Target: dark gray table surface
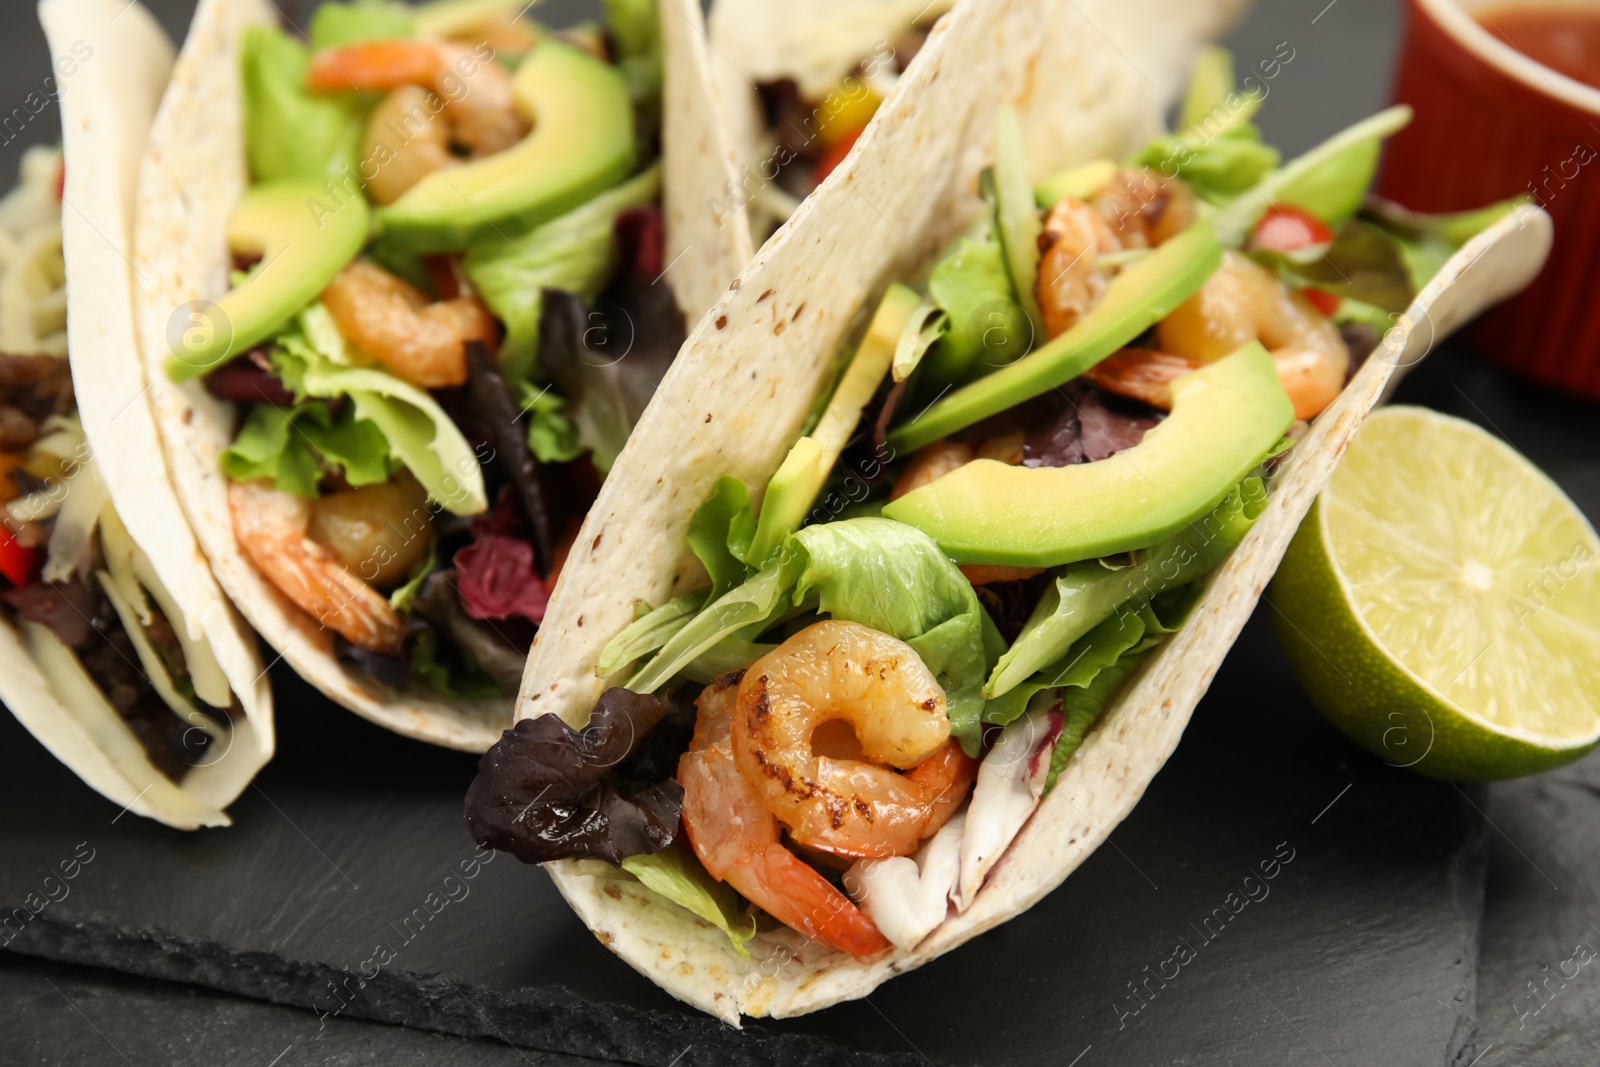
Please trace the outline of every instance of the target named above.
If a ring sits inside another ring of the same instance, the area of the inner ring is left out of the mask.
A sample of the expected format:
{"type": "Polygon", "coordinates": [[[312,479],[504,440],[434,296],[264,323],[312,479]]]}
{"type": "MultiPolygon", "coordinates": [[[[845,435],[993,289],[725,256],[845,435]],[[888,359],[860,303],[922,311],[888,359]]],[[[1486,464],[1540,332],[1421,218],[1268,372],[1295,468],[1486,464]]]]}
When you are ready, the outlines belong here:
{"type": "MultiPolygon", "coordinates": [[[[338,994],[334,985],[472,849],[459,825],[459,800],[473,761],[384,736],[278,672],[281,755],[235,808],[235,830],[186,836],[123,817],[58,767],[8,718],[0,722],[0,903],[7,906],[83,841],[95,851],[66,899],[43,911],[0,957],[0,1064],[580,1063],[573,1051],[658,1064],[735,1062],[1142,1063],[1595,1063],[1600,989],[1579,946],[1600,947],[1600,773],[1594,758],[1539,779],[1461,790],[1389,769],[1346,743],[1316,716],[1281,662],[1263,607],[1230,657],[1179,750],[1133,815],[1069,882],[1032,912],[858,1003],[786,1023],[753,1023],[742,1035],[685,1011],[601,950],[539,874],[502,857],[483,867],[470,897],[446,909],[403,945],[394,969],[366,989],[338,994]],[[1294,852],[1268,897],[1243,909],[1175,980],[1130,999],[1136,983],[1282,843],[1294,852]],[[40,960],[39,955],[118,968],[125,973],[40,960]]],[[[1385,102],[1399,13],[1382,0],[1264,2],[1230,41],[1242,65],[1287,43],[1295,50],[1260,119],[1269,139],[1293,153],[1385,102]]],[[[1600,516],[1600,444],[1594,410],[1507,380],[1457,344],[1443,347],[1402,386],[1401,396],[1490,426],[1546,469],[1593,517],[1600,516]]],[[[49,71],[29,4],[0,10],[0,99],[22,99],[49,71]]],[[[55,137],[55,116],[45,113],[0,147],[0,175],[13,171],[22,145],[55,137]]],[[[176,35],[191,3],[151,3],[176,35]]]]}

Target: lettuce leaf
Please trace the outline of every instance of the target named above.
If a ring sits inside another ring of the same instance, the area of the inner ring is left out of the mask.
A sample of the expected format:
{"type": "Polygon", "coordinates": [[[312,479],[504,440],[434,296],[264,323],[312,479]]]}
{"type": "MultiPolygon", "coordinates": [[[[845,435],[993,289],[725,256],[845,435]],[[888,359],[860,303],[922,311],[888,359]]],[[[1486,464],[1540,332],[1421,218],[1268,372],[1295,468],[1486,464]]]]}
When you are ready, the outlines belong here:
{"type": "Polygon", "coordinates": [[[1025,682],[990,700],[983,714],[985,724],[1004,726],[1020,717],[1036,694],[1047,689],[1070,687],[1087,688],[1104,669],[1117,662],[1122,655],[1140,644],[1146,636],[1145,614],[1141,612],[1106,618],[1073,644],[1062,658],[1046,667],[1025,682]]]}
{"type": "Polygon", "coordinates": [[[481,468],[476,453],[448,415],[428,393],[383,370],[354,365],[326,309],[317,303],[305,310],[276,340],[272,363],[287,387],[301,397],[331,398],[348,395],[358,418],[374,424],[388,443],[391,455],[409,469],[435,501],[457,515],[477,514],[487,509],[488,501],[481,468]]]}
{"type": "Polygon", "coordinates": [[[319,5],[309,24],[309,38],[315,49],[331,49],[367,41],[412,37],[416,29],[409,5],[382,0],[359,0],[355,3],[343,3],[327,0],[319,5]]]}
{"type": "Polygon", "coordinates": [[[616,635],[603,649],[595,670],[600,677],[610,677],[637,660],[659,649],[695,617],[706,602],[705,591],[696,591],[677,597],[654,609],[649,610],[616,635]]]}
{"type": "Polygon", "coordinates": [[[1179,177],[1188,182],[1201,197],[1212,202],[1226,201],[1250,188],[1281,163],[1278,150],[1249,135],[1256,132],[1252,125],[1226,135],[1198,138],[1193,135],[1177,135],[1160,138],[1152,142],[1131,160],[1134,165],[1148,167],[1163,175],[1179,177]]]}
{"type": "Polygon", "coordinates": [[[311,51],[274,26],[253,26],[246,28],[240,49],[247,161],[256,182],[292,177],[319,178],[356,173],[366,120],[373,98],[364,94],[312,94],[304,87],[311,51]]]}
{"type": "Polygon", "coordinates": [[[1134,566],[1110,570],[1098,560],[1086,560],[1060,569],[1016,640],[999,660],[983,691],[991,700],[1009,692],[1038,671],[1069,654],[1075,642],[1114,615],[1124,619],[1137,615],[1158,596],[1186,585],[1214,569],[1243,538],[1266,505],[1266,490],[1260,479],[1252,476],[1235,489],[1217,508],[1166,541],[1136,553],[1134,566]]]}
{"type": "Polygon", "coordinates": [[[691,520],[687,537],[690,548],[705,567],[713,583],[701,603],[707,604],[744,582],[752,573],[746,562],[756,526],[747,488],[740,479],[724,476],[717,482],[712,494],[696,511],[691,520]]]}
{"type": "Polygon", "coordinates": [[[521,384],[523,409],[529,414],[528,445],[536,459],[543,464],[569,462],[581,455],[584,450],[578,439],[578,430],[566,413],[567,400],[547,387],[541,388],[525,381],[521,384]]]}
{"type": "Polygon", "coordinates": [[[389,442],[380,428],[347,406],[336,417],[327,404],[307,400],[288,410],[269,404],[254,404],[236,439],[219,459],[224,473],[236,482],[270,478],[277,489],[304,497],[317,497],[320,477],[329,468],[337,468],[352,486],[384,482],[402,466],[392,456],[389,442]]]}
{"type": "Polygon", "coordinates": [[[1142,664],[1148,653],[1144,651],[1133,651],[1123,655],[1113,664],[1104,668],[1083,688],[1067,688],[1062,691],[1063,728],[1057,739],[1044,786],[1045,795],[1053,788],[1057,779],[1081,744],[1088,730],[1098,721],[1108,704],[1142,664]]]}
{"type": "Polygon", "coordinates": [[[410,676],[426,688],[442,696],[470,700],[490,699],[502,695],[501,687],[493,677],[479,667],[463,649],[443,643],[431,626],[421,626],[412,630],[407,642],[410,676]]]}
{"type": "Polygon", "coordinates": [[[750,955],[744,944],[756,934],[755,916],[750,909],[740,909],[738,896],[731,887],[714,879],[680,841],[660,852],[625,857],[621,862],[622,868],[650,889],[726,933],[736,951],[747,959],[750,955]]]}
{"type": "Polygon", "coordinates": [[[952,730],[971,754],[977,752],[983,704],[982,682],[1005,643],[964,576],[925,533],[886,518],[860,518],[810,526],[792,535],[776,559],[751,578],[706,606],[692,621],[677,631],[626,685],[636,692],[654,692],[729,637],[749,643],[789,608],[814,601],[820,613],[866,625],[908,642],[938,679],[947,694],[952,730]]]}
{"type": "Polygon", "coordinates": [[[659,111],[663,77],[663,66],[656,0],[603,0],[606,25],[615,55],[615,62],[623,75],[636,109],[642,113],[659,111]]]}
{"type": "Polygon", "coordinates": [[[1279,202],[1295,203],[1328,222],[1337,222],[1360,204],[1371,178],[1371,169],[1382,141],[1409,123],[1412,113],[1409,107],[1399,104],[1353,124],[1294,159],[1262,176],[1260,180],[1211,217],[1217,237],[1228,247],[1240,247],[1270,205],[1279,202]]]}
{"type": "Polygon", "coordinates": [[[660,192],[660,168],[658,164],[561,216],[521,234],[470,249],[461,263],[469,280],[507,330],[500,354],[508,381],[518,383],[535,373],[543,290],[553,288],[571,292],[589,304],[604,290],[620,260],[613,232],[617,217],[624,211],[654,203],[660,192]]]}
{"type": "Polygon", "coordinates": [[[925,394],[978,377],[1024,356],[1032,341],[1031,324],[1022,306],[1017,301],[1000,243],[963,237],[934,267],[928,285],[930,297],[946,316],[946,333],[924,359],[918,392],[925,394]]]}

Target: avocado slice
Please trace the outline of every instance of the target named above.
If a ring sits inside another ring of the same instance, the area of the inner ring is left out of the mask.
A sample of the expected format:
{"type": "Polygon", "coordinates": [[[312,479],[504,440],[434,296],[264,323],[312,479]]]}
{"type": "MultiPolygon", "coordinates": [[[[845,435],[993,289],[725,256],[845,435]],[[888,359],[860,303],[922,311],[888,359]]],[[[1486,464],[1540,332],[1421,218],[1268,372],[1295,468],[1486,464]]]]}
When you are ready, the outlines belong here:
{"type": "Polygon", "coordinates": [[[1172,413],[1136,446],[1099,462],[1056,468],[1024,468],[984,459],[976,460],[886,506],[883,515],[925,531],[958,563],[1049,567],[1145,547],[1163,541],[1217,505],[1269,451],[1293,421],[1293,410],[1268,351],[1253,341],[1228,356],[1174,381],[1172,413]]]}
{"type": "Polygon", "coordinates": [[[215,301],[214,311],[196,302],[188,313],[192,328],[173,338],[167,373],[175,382],[197,378],[264,341],[315,298],[361,250],[369,236],[370,214],[365,201],[358,197],[330,203],[324,185],[300,178],[258,184],[247,191],[228,222],[227,242],[234,255],[260,255],[261,262],[242,283],[215,301]]]}
{"type": "Polygon", "coordinates": [[[1072,328],[1020,359],[954,393],[888,434],[888,442],[898,455],[906,455],[936,440],[1074,379],[1169,314],[1204,284],[1221,262],[1222,248],[1210,225],[1202,220],[1126,268],[1111,282],[1099,303],[1072,328]]]}
{"type": "Polygon", "coordinates": [[[746,561],[757,568],[765,564],[779,549],[786,538],[800,528],[849,439],[890,366],[906,324],[921,302],[917,293],[904,285],[894,284],[888,288],[858,348],[812,434],[798,440],[771,479],[763,499],[758,525],[746,561]]]}
{"type": "Polygon", "coordinates": [[[415,252],[458,251],[479,242],[529,228],[563,214],[624,179],[635,166],[633,111],[625,79],[618,69],[560,41],[548,37],[535,46],[513,75],[513,93],[517,108],[535,124],[531,134],[513,147],[484,159],[431,174],[377,215],[386,240],[415,252]]]}

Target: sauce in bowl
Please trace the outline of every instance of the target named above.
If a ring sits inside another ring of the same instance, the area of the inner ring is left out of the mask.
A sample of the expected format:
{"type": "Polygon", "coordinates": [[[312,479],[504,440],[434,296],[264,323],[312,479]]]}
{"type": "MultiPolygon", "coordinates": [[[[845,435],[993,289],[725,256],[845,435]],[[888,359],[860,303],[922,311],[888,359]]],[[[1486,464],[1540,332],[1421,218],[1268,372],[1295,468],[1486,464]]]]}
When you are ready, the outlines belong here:
{"type": "Polygon", "coordinates": [[[1491,33],[1527,58],[1580,82],[1600,89],[1600,6],[1499,7],[1478,13],[1477,20],[1491,33]]]}

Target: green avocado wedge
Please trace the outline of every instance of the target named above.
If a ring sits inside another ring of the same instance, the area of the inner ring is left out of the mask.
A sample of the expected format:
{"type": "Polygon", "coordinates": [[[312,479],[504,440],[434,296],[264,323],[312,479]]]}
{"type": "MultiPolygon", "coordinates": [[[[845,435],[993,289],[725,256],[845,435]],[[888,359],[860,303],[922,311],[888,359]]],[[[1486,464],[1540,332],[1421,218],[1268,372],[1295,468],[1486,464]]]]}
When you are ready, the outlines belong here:
{"type": "Polygon", "coordinates": [[[1228,356],[1174,381],[1172,413],[1136,446],[1101,461],[1058,468],[1024,468],[978,459],[884,507],[883,515],[925,531],[958,563],[1049,567],[1141,548],[1163,541],[1218,504],[1259,463],[1293,421],[1293,410],[1268,351],[1254,341],[1228,356]]]}
{"type": "Polygon", "coordinates": [[[547,38],[539,43],[513,74],[513,94],[518,109],[535,124],[531,133],[518,144],[493,156],[430,174],[392,204],[377,211],[384,238],[398,246],[419,253],[454,251],[530,228],[569,211],[624,179],[635,166],[635,149],[632,107],[625,79],[618,69],[564,42],[547,38]]]}
{"type": "Polygon", "coordinates": [[[174,340],[167,373],[175,382],[197,378],[264,341],[313,300],[361,250],[369,236],[370,214],[364,200],[353,198],[329,203],[324,185],[304,179],[289,179],[258,184],[247,191],[228,222],[227,242],[234,255],[260,255],[261,262],[242,283],[219,298],[211,308],[189,304],[192,327],[174,340]]]}
{"type": "Polygon", "coordinates": [[[1201,220],[1116,275],[1098,304],[1070,329],[1029,354],[939,401],[913,420],[890,432],[887,441],[897,454],[906,455],[931,442],[1074,379],[1168,315],[1204,284],[1221,263],[1222,247],[1209,224],[1201,220]]]}

